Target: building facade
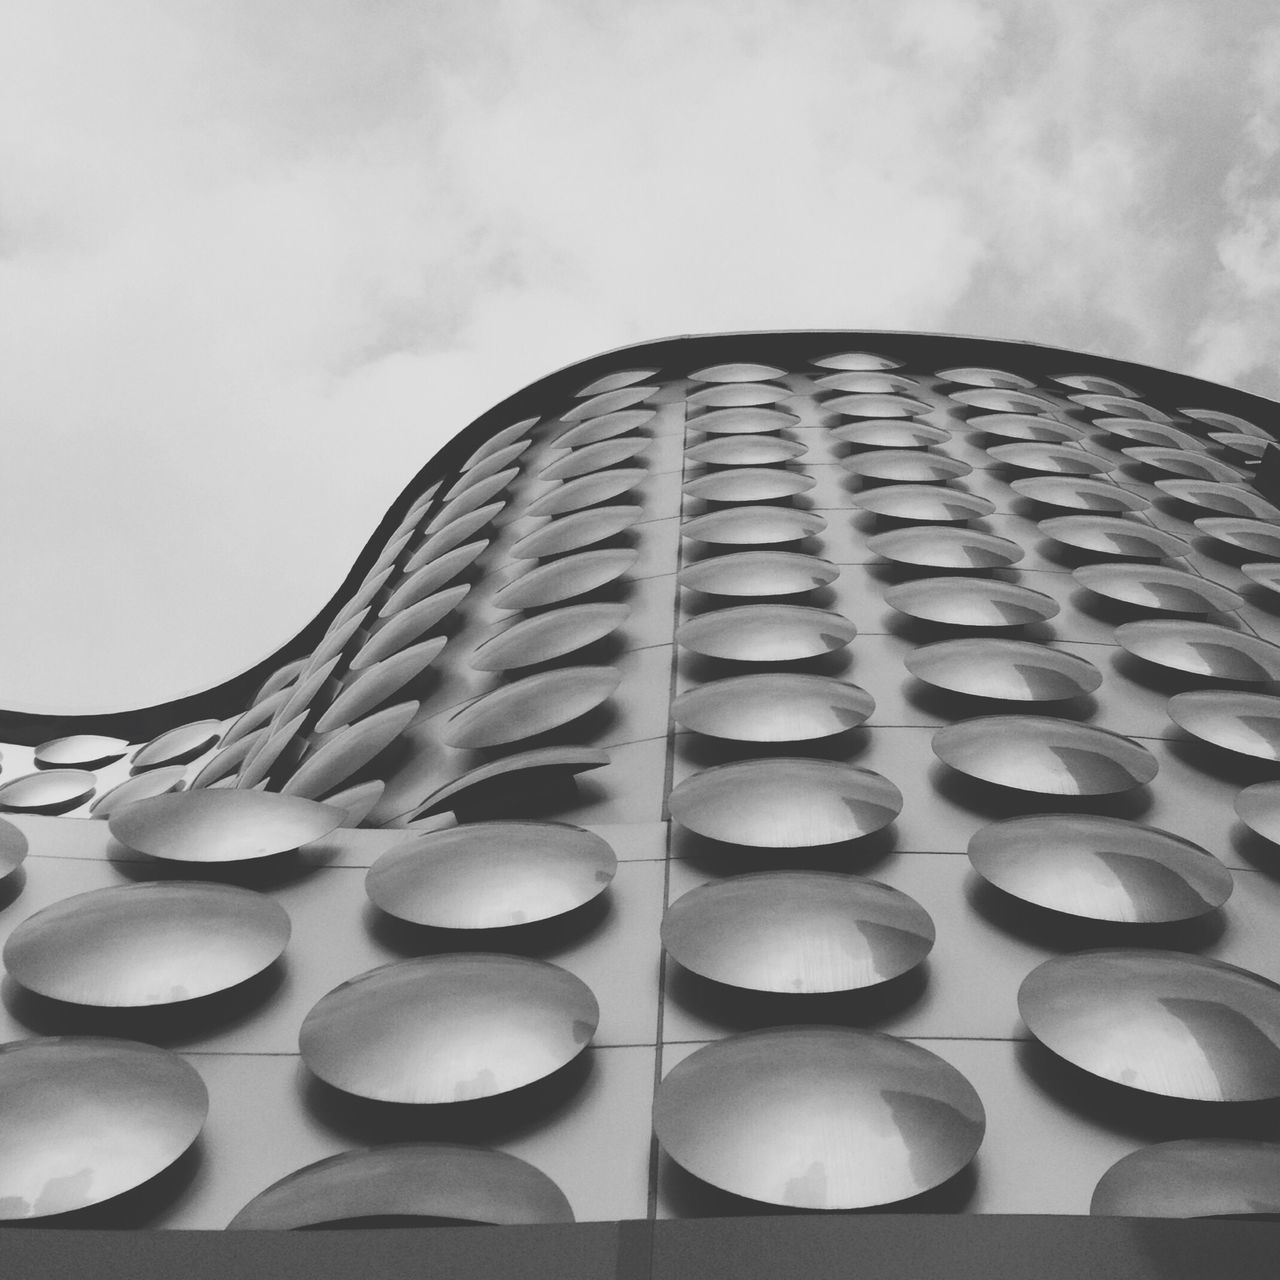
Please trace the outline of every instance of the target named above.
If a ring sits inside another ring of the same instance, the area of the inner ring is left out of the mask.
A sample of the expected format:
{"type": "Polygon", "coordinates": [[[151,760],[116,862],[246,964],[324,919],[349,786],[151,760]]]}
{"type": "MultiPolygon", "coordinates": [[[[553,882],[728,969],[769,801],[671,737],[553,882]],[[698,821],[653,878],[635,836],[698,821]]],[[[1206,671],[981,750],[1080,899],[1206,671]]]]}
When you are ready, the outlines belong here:
{"type": "Polygon", "coordinates": [[[0,1057],[0,1200],[9,1221],[65,1229],[279,1227],[371,1222],[632,1223],[796,1215],[777,1229],[793,1240],[816,1211],[933,1215],[1262,1216],[1280,1207],[1280,667],[1280,518],[1258,470],[1280,423],[1276,404],[1180,375],[1029,344],[894,333],[789,333],[682,337],[599,356],[533,384],[460,433],[404,490],[332,601],[291,645],[236,681],[176,704],[91,718],[3,715],[4,984],[0,1057]]]}

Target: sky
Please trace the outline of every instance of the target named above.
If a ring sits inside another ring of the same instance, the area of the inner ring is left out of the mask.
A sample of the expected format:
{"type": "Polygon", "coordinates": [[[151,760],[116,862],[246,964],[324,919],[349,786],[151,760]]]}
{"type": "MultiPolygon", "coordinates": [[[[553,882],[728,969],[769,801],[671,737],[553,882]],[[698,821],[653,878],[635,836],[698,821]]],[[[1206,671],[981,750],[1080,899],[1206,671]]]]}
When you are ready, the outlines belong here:
{"type": "Polygon", "coordinates": [[[449,438],[494,402],[559,366],[632,342],[682,333],[771,328],[911,329],[1022,338],[1173,368],[1280,399],[1280,8],[1262,0],[434,0],[0,0],[0,440],[0,707],[87,712],[146,705],[214,684],[270,654],[323,606],[404,482],[449,438]]]}

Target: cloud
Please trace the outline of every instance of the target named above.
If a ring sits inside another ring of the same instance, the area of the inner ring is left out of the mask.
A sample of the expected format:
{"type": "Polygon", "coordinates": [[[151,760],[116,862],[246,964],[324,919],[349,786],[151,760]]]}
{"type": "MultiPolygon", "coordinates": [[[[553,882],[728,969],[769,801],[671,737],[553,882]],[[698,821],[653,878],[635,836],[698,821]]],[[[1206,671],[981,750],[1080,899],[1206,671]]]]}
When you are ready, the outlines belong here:
{"type": "Polygon", "coordinates": [[[7,198],[0,224],[0,342],[11,447],[0,496],[4,599],[18,624],[0,635],[0,702],[28,706],[126,705],[201,687],[248,665],[291,635],[325,599],[408,474],[476,413],[544,372],[597,351],[668,333],[779,327],[917,328],[1023,337],[1204,372],[1274,393],[1276,207],[1266,172],[1276,147],[1274,36],[1251,63],[1248,40],[1265,32],[1267,7],[1247,1],[1220,15],[1184,2],[921,0],[851,5],[844,0],[435,0],[316,0],[305,14],[283,0],[56,2],[26,8],[0,56],[0,162],[7,198]]]}

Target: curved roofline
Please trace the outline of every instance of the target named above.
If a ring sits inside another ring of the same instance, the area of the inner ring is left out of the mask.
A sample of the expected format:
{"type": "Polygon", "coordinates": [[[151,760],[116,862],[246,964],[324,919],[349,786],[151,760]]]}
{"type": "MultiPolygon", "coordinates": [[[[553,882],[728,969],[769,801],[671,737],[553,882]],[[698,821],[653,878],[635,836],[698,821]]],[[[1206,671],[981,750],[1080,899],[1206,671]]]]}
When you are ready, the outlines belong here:
{"type": "Polygon", "coordinates": [[[1250,418],[1280,440],[1280,404],[1255,394],[1156,367],[1028,340],[890,330],[817,329],[744,331],[666,336],[607,350],[559,368],[513,393],[470,422],[419,468],[393,501],[329,599],[294,636],[247,669],[213,686],[145,707],[76,714],[0,709],[0,737],[12,742],[34,745],[54,735],[90,732],[143,740],[186,720],[232,716],[247,706],[259,686],[277,667],[314,649],[332,620],[362,582],[410,507],[432,483],[443,482],[427,513],[429,517],[453,476],[490,434],[522,418],[545,415],[552,404],[602,375],[636,362],[665,366],[699,363],[757,358],[765,362],[791,350],[801,362],[826,353],[814,344],[872,346],[885,355],[919,363],[954,363],[953,344],[964,343],[964,363],[1001,362],[1001,353],[1017,350],[1019,367],[1027,368],[1029,354],[1039,353],[1045,376],[1079,371],[1061,362],[1089,361],[1091,372],[1139,383],[1142,393],[1186,401],[1205,396],[1216,409],[1250,418]]]}

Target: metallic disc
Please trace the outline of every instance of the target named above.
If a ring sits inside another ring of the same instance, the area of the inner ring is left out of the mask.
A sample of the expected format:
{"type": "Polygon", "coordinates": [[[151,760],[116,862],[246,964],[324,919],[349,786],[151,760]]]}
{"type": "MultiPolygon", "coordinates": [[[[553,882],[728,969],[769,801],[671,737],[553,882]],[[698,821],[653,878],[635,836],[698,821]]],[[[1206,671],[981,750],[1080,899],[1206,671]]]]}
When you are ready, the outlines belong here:
{"type": "Polygon", "coordinates": [[[1087,393],[1070,395],[1069,399],[1099,414],[1114,417],[1125,417],[1142,418],[1159,423],[1170,423],[1171,419],[1164,413],[1134,398],[1102,394],[1087,393]]]}
{"type": "Polygon", "coordinates": [[[777,604],[755,604],[722,609],[687,620],[676,629],[675,642],[685,649],[705,656],[747,662],[787,662],[814,657],[846,647],[857,634],[854,625],[841,615],[830,611],[802,606],[777,604]]]}
{"type": "Polygon", "coordinates": [[[473,541],[505,508],[505,502],[493,502],[450,521],[428,536],[406,561],[403,572],[413,574],[430,562],[438,560],[448,552],[473,541]]]}
{"type": "Polygon", "coordinates": [[[640,557],[636,551],[628,549],[602,549],[569,555],[526,572],[495,593],[491,602],[502,610],[519,611],[557,603],[583,595],[613,582],[634,567],[640,557]]]}
{"type": "Polygon", "coordinates": [[[548,662],[574,652],[611,634],[627,621],[631,609],[626,604],[583,604],[552,609],[497,629],[477,645],[469,661],[474,669],[485,671],[505,671],[548,662]]]}
{"type": "Polygon", "coordinates": [[[1054,957],[1033,970],[1021,984],[1018,1008],[1029,1031],[1050,1050],[1085,1071],[1127,1087],[1167,1097],[1214,1102],[1238,1102],[1280,1098],[1280,986],[1246,970],[1210,959],[1171,951],[1116,949],[1054,957]]]}
{"type": "Polygon", "coordinates": [[[681,525],[681,532],[684,537],[716,545],[773,545],[803,540],[822,532],[826,527],[826,519],[818,513],[779,506],[741,506],[697,516],[681,525]]]}
{"type": "Polygon", "coordinates": [[[793,848],[829,845],[867,836],[894,822],[904,803],[897,786],[876,772],[832,761],[790,757],[750,760],[711,767],[685,779],[669,793],[671,817],[688,829],[715,840],[756,848],[793,848]]]}
{"type": "Polygon", "coordinates": [[[973,467],[960,460],[915,449],[885,449],[856,454],[843,458],[840,463],[848,474],[861,478],[903,483],[935,484],[970,474],[973,467]]]}
{"type": "Polygon", "coordinates": [[[889,394],[919,390],[919,383],[915,380],[898,374],[868,371],[842,371],[823,376],[814,383],[814,388],[825,391],[889,394]]]}
{"type": "Polygon", "coordinates": [[[580,402],[561,416],[563,422],[576,422],[609,414],[638,405],[661,389],[655,385],[630,385],[624,388],[619,388],[601,393],[580,402]]]}
{"type": "Polygon", "coordinates": [[[916,678],[937,687],[974,696],[1022,702],[1058,701],[1083,696],[1096,690],[1102,684],[1102,673],[1091,663],[1071,653],[1032,642],[984,637],[943,641],[914,649],[903,658],[907,670],[916,678]]]}
{"type": "Polygon", "coordinates": [[[1096,375],[1072,374],[1052,377],[1053,381],[1076,390],[1097,394],[1113,395],[1132,398],[1137,393],[1127,386],[1109,378],[1096,375]]]}
{"type": "Polygon", "coordinates": [[[842,733],[863,723],[875,709],[873,696],[858,686],[824,676],[773,672],[722,679],[697,686],[676,697],[671,706],[672,718],[684,728],[716,738],[752,742],[787,742],[813,740],[842,733]]]}
{"type": "Polygon", "coordinates": [[[986,451],[990,457],[1002,463],[1034,472],[1057,475],[1082,476],[1109,472],[1116,467],[1112,462],[1067,445],[1029,442],[1017,442],[992,447],[986,451]]]}
{"type": "Polygon", "coordinates": [[[1173,426],[1154,422],[1144,418],[1104,417],[1093,420],[1091,427],[1094,432],[1116,437],[1132,444],[1190,450],[1199,453],[1203,447],[1197,438],[1173,426]]]}
{"type": "Polygon", "coordinates": [[[715,436],[772,433],[794,425],[800,421],[797,415],[784,410],[760,407],[744,407],[715,410],[690,419],[687,424],[689,428],[715,436]]]}
{"type": "Polygon", "coordinates": [[[1189,505],[1228,516],[1261,520],[1280,525],[1280,509],[1243,484],[1218,483],[1205,481],[1176,479],[1154,481],[1155,486],[1167,494],[1189,505]]]}
{"type": "Polygon", "coordinates": [[[883,449],[919,449],[946,442],[951,438],[947,429],[905,419],[872,420],[841,423],[830,430],[832,436],[844,443],[859,447],[883,449]]]}
{"type": "Polygon", "coordinates": [[[480,539],[456,548],[421,566],[402,581],[379,610],[378,617],[386,619],[405,611],[450,586],[459,575],[471,567],[489,545],[488,540],[480,539]]]}
{"type": "Polygon", "coordinates": [[[1274,843],[1280,844],[1280,782],[1262,782],[1246,787],[1237,794],[1234,804],[1236,814],[1244,824],[1257,834],[1274,843]]]}
{"type": "Polygon", "coordinates": [[[1047,536],[1065,545],[1084,551],[1134,559],[1154,559],[1185,556],[1191,549],[1186,541],[1162,530],[1120,517],[1096,515],[1054,517],[1039,521],[1039,528],[1047,536]]]}
{"type": "Polygon", "coordinates": [[[538,474],[538,478],[545,481],[573,479],[629,461],[649,448],[648,438],[618,437],[579,447],[547,464],[538,474]]]}
{"type": "Polygon", "coordinates": [[[471,802],[476,796],[500,781],[505,791],[521,784],[528,786],[609,765],[610,758],[607,752],[594,748],[556,746],[537,748],[491,761],[468,771],[430,794],[414,808],[416,817],[452,809],[471,802]]]}
{"type": "Polygon", "coordinates": [[[569,514],[552,520],[512,545],[510,554],[513,559],[532,559],[560,555],[587,547],[616,536],[635,525],[643,517],[644,508],[637,505],[607,505],[569,514]]]}
{"type": "Polygon", "coordinates": [[[1250,683],[1262,683],[1280,679],[1280,647],[1250,634],[1235,631],[1219,625],[1194,621],[1159,619],[1125,623],[1115,629],[1115,641],[1128,652],[1153,664],[1211,678],[1250,683]]]}
{"type": "Polygon", "coordinates": [[[466,1101],[502,1094],[539,1080],[567,1064],[585,1048],[598,1025],[599,1009],[592,992],[579,978],[548,962],[507,955],[470,953],[429,956],[392,963],[359,975],[329,992],[310,1010],[302,1024],[299,1041],[302,1060],[313,1073],[332,1086],[361,1097],[399,1103],[432,1104],[466,1101]]]}
{"type": "Polygon", "coordinates": [[[404,1143],[346,1152],[316,1162],[286,1176],[259,1193],[228,1223],[228,1229],[286,1230],[391,1217],[507,1225],[572,1222],[574,1218],[568,1201],[555,1183],[538,1169],[513,1155],[489,1149],[440,1143],[404,1143]]]}
{"type": "Polygon", "coordinates": [[[553,918],[582,906],[604,892],[616,874],[617,858],[605,839],[578,827],[560,823],[491,821],[465,825],[416,837],[387,850],[370,868],[364,885],[370,900],[384,912],[411,923],[448,929],[483,929],[504,928],[553,918]]]}
{"type": "Polygon", "coordinates": [[[0,810],[39,813],[61,813],[78,806],[93,795],[97,780],[93,773],[77,769],[51,769],[18,777],[0,786],[0,810]]]}
{"type": "Polygon", "coordinates": [[[395,741],[414,719],[420,707],[419,701],[408,700],[316,737],[309,753],[280,789],[286,795],[318,799],[347,782],[351,777],[395,741]]]}
{"type": "Polygon", "coordinates": [[[324,802],[329,807],[342,810],[344,814],[343,827],[350,828],[358,827],[373,809],[385,790],[385,781],[378,779],[371,779],[329,794],[324,802]]]}
{"type": "Polygon", "coordinates": [[[1247,518],[1227,517],[1198,518],[1194,523],[1197,529],[1206,535],[1231,547],[1266,557],[1280,559],[1280,528],[1268,521],[1247,518]]]}
{"type": "Polygon", "coordinates": [[[829,584],[839,576],[839,567],[819,557],[790,552],[765,550],[742,552],[719,556],[687,565],[679,572],[678,581],[682,587],[705,594],[728,597],[779,596],[804,593],[829,584]]]}
{"type": "Polygon", "coordinates": [[[93,818],[106,819],[117,809],[137,801],[163,795],[181,788],[186,778],[187,768],[183,764],[155,769],[129,778],[97,797],[89,808],[93,818]]]}
{"type": "Polygon", "coordinates": [[[1255,424],[1237,416],[1214,410],[1191,408],[1179,408],[1178,412],[1189,418],[1217,429],[1252,435],[1270,443],[1275,438],[1272,434],[1255,424]]]}
{"type": "Polygon", "coordinates": [[[451,746],[466,749],[489,747],[527,739],[563,726],[601,705],[617,690],[622,676],[611,666],[582,666],[559,668],[530,675],[505,684],[446,714],[439,728],[440,738],[451,746]]]}
{"type": "Polygon", "coordinates": [[[1238,594],[1207,579],[1183,570],[1149,564],[1105,563],[1079,567],[1072,571],[1073,578],[1087,589],[1110,599],[1150,609],[1174,613],[1203,614],[1232,611],[1240,608],[1245,603],[1238,594]]]}
{"type": "Polygon", "coordinates": [[[922,620],[957,626],[984,628],[1000,628],[1020,626],[1048,620],[1059,612],[1058,602],[1046,594],[1012,583],[961,576],[919,579],[889,587],[883,594],[884,601],[897,611],[922,620]]]}
{"type": "Polygon", "coordinates": [[[4,944],[3,961],[10,975],[26,989],[55,1000],[96,1007],[143,1007],[169,1004],[198,998],[236,986],[268,968],[283,952],[291,934],[288,914],[274,901],[250,890],[223,885],[176,881],[131,884],[91,891],[60,900],[23,921],[4,944]]]}
{"type": "Polygon", "coordinates": [[[692,461],[708,465],[739,467],[744,466],[765,466],[794,460],[807,453],[807,447],[801,443],[767,435],[717,437],[685,449],[685,456],[692,461]]]}
{"type": "Polygon", "coordinates": [[[611,392],[643,382],[655,376],[659,371],[655,369],[630,369],[616,371],[602,376],[574,394],[578,397],[591,397],[607,392],[611,392]]]}
{"type": "Polygon", "coordinates": [[[1133,460],[1171,475],[1206,481],[1234,484],[1246,478],[1246,473],[1241,469],[1216,459],[1183,448],[1149,447],[1132,447],[1124,450],[1125,454],[1133,460]]]}
{"type": "Polygon", "coordinates": [[[555,437],[553,443],[557,447],[575,448],[616,438],[636,430],[650,422],[656,415],[656,411],[631,409],[617,411],[584,421],[564,431],[555,437]]]}
{"type": "Polygon", "coordinates": [[[489,478],[515,464],[530,447],[533,442],[528,437],[514,441],[500,448],[490,455],[463,468],[463,477],[449,489],[449,495],[454,496],[465,491],[468,486],[489,478]]]}
{"type": "Polygon", "coordinates": [[[1273,592],[1280,592],[1280,564],[1273,562],[1263,562],[1240,565],[1240,571],[1253,582],[1273,592]]]}
{"type": "Polygon", "coordinates": [[[355,721],[381,705],[423,674],[435,661],[447,643],[447,637],[437,636],[411,646],[359,671],[316,722],[314,733],[325,734],[355,721]]]}
{"type": "Polygon", "coordinates": [[[764,382],[785,376],[786,371],[771,365],[745,362],[719,364],[697,370],[689,375],[692,380],[707,383],[764,382]]]}
{"type": "Polygon", "coordinates": [[[821,406],[824,411],[841,414],[845,416],[870,419],[877,418],[909,418],[930,412],[931,406],[916,398],[899,395],[885,395],[853,393],[825,401],[821,406]]]}
{"type": "Polygon", "coordinates": [[[119,738],[93,734],[78,734],[48,741],[36,747],[34,754],[34,762],[37,768],[49,769],[62,767],[93,769],[120,759],[128,752],[129,743],[119,738]]]}
{"type": "Polygon", "coordinates": [[[1225,750],[1269,761],[1280,761],[1280,698],[1263,694],[1216,689],[1180,693],[1169,699],[1167,709],[1170,719],[1187,733],[1225,750]]]}
{"type": "Polygon", "coordinates": [[[898,368],[901,362],[877,354],[865,352],[842,352],[819,358],[812,359],[810,363],[820,368],[849,371],[877,371],[898,368]]]}
{"type": "Polygon", "coordinates": [[[1033,414],[1005,413],[976,414],[966,420],[966,426],[1007,440],[1057,444],[1080,439],[1084,433],[1080,427],[1033,414]]]}
{"type": "Polygon", "coordinates": [[[1201,847],[1174,834],[1118,818],[1083,814],[1039,814],[995,822],[977,831],[969,841],[968,858],[979,875],[1007,894],[1053,911],[1094,920],[1141,924],[1165,923],[1196,918],[1220,907],[1230,896],[1234,884],[1229,870],[1201,847]]]}
{"type": "Polygon", "coordinates": [[[465,474],[451,491],[451,495],[426,524],[425,530],[429,535],[439,530],[499,498],[505,498],[512,483],[519,474],[519,468],[512,467],[473,482],[470,474],[465,474]]]}
{"type": "Polygon", "coordinates": [[[1020,375],[1005,371],[980,367],[958,367],[938,371],[936,376],[945,380],[979,388],[992,388],[1010,390],[1031,390],[1036,385],[1032,381],[1020,375]]]}
{"type": "Polygon", "coordinates": [[[174,764],[188,763],[207,750],[219,740],[222,722],[210,719],[193,722],[165,731],[137,750],[132,757],[132,768],[137,771],[174,764]]]}
{"type": "Polygon", "coordinates": [[[177,1054],[149,1045],[118,1039],[79,1037],[46,1037],[0,1045],[0,1217],[9,1220],[47,1217],[95,1205],[138,1187],[163,1171],[184,1153],[198,1135],[208,1112],[208,1093],[198,1073],[177,1054]]]}
{"type": "Polygon", "coordinates": [[[886,559],[898,563],[943,568],[970,569],[1004,568],[1021,560],[1025,553],[1017,543],[989,533],[963,528],[918,525],[872,536],[867,541],[868,549],[886,559]]]}
{"type": "Polygon", "coordinates": [[[556,487],[528,505],[524,513],[531,517],[561,515],[608,502],[634,489],[647,478],[648,472],[643,468],[620,468],[597,472],[571,480],[558,483],[556,487]]]}
{"type": "Polygon", "coordinates": [[[470,584],[461,584],[429,596],[385,620],[352,659],[351,668],[356,671],[364,670],[412,646],[439,624],[452,616],[470,591],[470,584]]]}
{"type": "Polygon", "coordinates": [[[1150,507],[1150,500],[1131,492],[1110,481],[1095,480],[1080,477],[1039,476],[1010,480],[1010,488],[1022,496],[1047,505],[1065,509],[1107,514],[1142,511],[1150,507]]]}
{"type": "Polygon", "coordinates": [[[1041,794],[1077,796],[1115,794],[1150,783],[1158,771],[1157,759],[1143,746],[1119,734],[1060,718],[1027,715],[979,717],[942,727],[934,735],[932,745],[935,754],[947,765],[966,775],[1009,788],[1041,794]]]}
{"type": "Polygon", "coordinates": [[[1280,1144],[1250,1139],[1208,1138],[1164,1142],[1141,1148],[1110,1167],[1095,1186],[1090,1209],[1092,1215],[1174,1218],[1280,1216],[1280,1144]]]}
{"type": "Polygon", "coordinates": [[[741,467],[701,476],[684,484],[683,492],[690,497],[702,500],[732,503],[759,503],[792,496],[811,490],[816,482],[812,477],[803,473],[782,468],[753,468],[741,467]]]}
{"type": "Polygon", "coordinates": [[[954,1177],[973,1159],[985,1133],[985,1115],[979,1095],[954,1067],[926,1049],[886,1034],[846,1028],[813,1026],[776,1028],[732,1036],[699,1049],[676,1065],[659,1084],[654,1103],[654,1127],[659,1143],[678,1164],[714,1187],[764,1203],[816,1209],[847,1209],[887,1204],[922,1193],[954,1177]]]}
{"type": "Polygon", "coordinates": [[[913,484],[901,484],[862,490],[849,498],[851,506],[879,515],[907,521],[947,523],[964,522],[991,514],[995,509],[994,503],[981,496],[950,488],[913,484]]]}
{"type": "Polygon", "coordinates": [[[996,413],[1013,413],[1029,415],[1043,414],[1048,409],[1052,408],[1051,402],[1040,396],[1014,390],[994,389],[976,389],[951,393],[949,398],[958,403],[996,413]]]}
{"type": "Polygon", "coordinates": [[[1236,432],[1210,432],[1210,438],[1218,445],[1247,459],[1256,460],[1263,456],[1270,442],[1250,435],[1236,432]]]}
{"type": "Polygon", "coordinates": [[[879,882],[839,873],[774,871],[740,876],[695,888],[672,904],[661,921],[662,945],[683,967],[714,981],[742,989],[800,995],[849,991],[873,986],[896,978],[921,964],[933,947],[936,934],[932,918],[912,897],[879,882]]]}
{"type": "Polygon", "coordinates": [[[772,405],[789,398],[795,393],[787,387],[749,382],[713,385],[689,394],[686,402],[691,405],[714,409],[765,406],[772,405]]]}
{"type": "Polygon", "coordinates": [[[160,858],[182,862],[215,863],[261,858],[300,847],[331,833],[342,822],[342,811],[307,800],[271,792],[233,789],[202,789],[154,797],[113,809],[109,819],[110,833],[128,848],[160,858]]]}
{"type": "MultiPolygon", "coordinates": [[[[539,422],[538,416],[524,419],[499,430],[478,447],[461,469],[466,472],[516,440],[527,436],[539,422]]],[[[424,495],[424,499],[418,500],[424,509],[430,496],[424,495]]]]}
{"type": "Polygon", "coordinates": [[[0,818],[0,879],[6,877],[19,867],[26,858],[28,848],[27,837],[17,826],[0,818]]]}

